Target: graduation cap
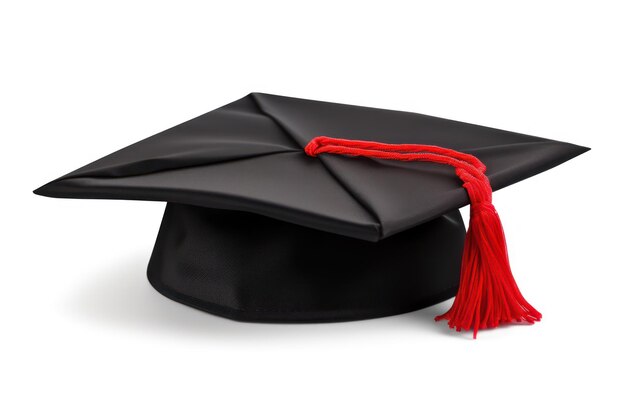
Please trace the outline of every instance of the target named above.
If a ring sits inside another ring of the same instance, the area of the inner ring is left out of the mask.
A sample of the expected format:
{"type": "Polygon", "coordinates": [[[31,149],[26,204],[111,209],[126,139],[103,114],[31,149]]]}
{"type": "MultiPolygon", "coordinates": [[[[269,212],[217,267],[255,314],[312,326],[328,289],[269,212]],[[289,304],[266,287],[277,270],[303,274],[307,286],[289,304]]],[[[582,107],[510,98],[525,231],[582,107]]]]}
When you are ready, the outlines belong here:
{"type": "Polygon", "coordinates": [[[491,201],[491,192],[549,169],[588,150],[571,144],[413,113],[386,110],[253,93],[241,99],[134,144],[87,165],[37,189],[34,193],[53,197],[147,200],[168,202],[148,269],[148,279],[155,289],[174,300],[230,319],[269,322],[318,322],[363,319],[402,313],[432,305],[457,295],[451,310],[436,319],[445,319],[456,330],[495,327],[504,322],[537,322],[542,315],[523,298],[511,274],[501,224],[491,201]],[[458,208],[471,204],[471,218],[467,234],[458,208]]]}

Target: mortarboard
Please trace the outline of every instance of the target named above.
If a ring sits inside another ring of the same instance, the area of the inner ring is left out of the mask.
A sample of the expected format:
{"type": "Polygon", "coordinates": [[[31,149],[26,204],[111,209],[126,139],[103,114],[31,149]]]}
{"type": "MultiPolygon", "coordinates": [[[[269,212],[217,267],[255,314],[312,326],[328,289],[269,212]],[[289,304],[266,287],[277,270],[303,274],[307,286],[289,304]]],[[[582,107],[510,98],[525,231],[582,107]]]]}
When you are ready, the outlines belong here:
{"type": "Polygon", "coordinates": [[[441,317],[457,330],[485,328],[512,321],[535,322],[542,317],[522,296],[510,271],[502,227],[491,201],[491,192],[549,169],[588,150],[576,145],[413,113],[386,110],[254,93],[241,99],[127,147],[72,172],[35,190],[37,194],[54,197],[148,200],[168,202],[148,269],[148,280],[162,294],[174,300],[222,316],[238,320],[272,322],[316,322],[364,319],[408,312],[457,296],[451,310],[441,317]],[[471,219],[467,233],[458,209],[471,203],[471,219]]]}

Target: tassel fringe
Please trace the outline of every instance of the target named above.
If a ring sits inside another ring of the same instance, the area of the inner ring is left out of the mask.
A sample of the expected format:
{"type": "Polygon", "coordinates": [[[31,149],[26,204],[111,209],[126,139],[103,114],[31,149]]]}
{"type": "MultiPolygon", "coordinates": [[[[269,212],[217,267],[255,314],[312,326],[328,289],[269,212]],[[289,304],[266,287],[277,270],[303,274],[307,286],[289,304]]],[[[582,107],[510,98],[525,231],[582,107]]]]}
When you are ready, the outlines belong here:
{"type": "Polygon", "coordinates": [[[458,331],[473,329],[473,337],[476,338],[478,330],[498,327],[501,323],[524,322],[531,324],[540,320],[542,316],[522,295],[516,283],[510,268],[504,232],[499,216],[492,204],[488,203],[471,208],[470,223],[466,237],[462,261],[460,285],[457,295],[450,310],[444,314],[436,317],[435,321],[447,320],[449,327],[458,331]]]}

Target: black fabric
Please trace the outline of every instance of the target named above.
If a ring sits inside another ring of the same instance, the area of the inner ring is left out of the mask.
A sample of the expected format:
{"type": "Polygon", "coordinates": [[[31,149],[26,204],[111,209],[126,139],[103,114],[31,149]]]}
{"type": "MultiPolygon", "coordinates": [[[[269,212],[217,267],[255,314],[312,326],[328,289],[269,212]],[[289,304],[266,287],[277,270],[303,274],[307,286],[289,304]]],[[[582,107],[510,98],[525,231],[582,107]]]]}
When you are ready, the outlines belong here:
{"type": "Polygon", "coordinates": [[[156,200],[169,202],[148,271],[151,284],[166,296],[195,307],[235,319],[262,321],[334,321],[380,316],[413,310],[451,297],[456,293],[464,228],[456,209],[469,203],[467,195],[451,168],[433,164],[384,161],[333,155],[307,156],[302,148],[316,135],[394,143],[411,143],[435,145],[473,154],[483,161],[495,190],[551,168],[588,150],[581,146],[413,113],[385,110],[255,93],[125,148],[70,173],[35,190],[37,194],[56,197],[156,200]]]}
{"type": "Polygon", "coordinates": [[[436,145],[474,154],[486,164],[493,187],[498,189],[553,167],[587,150],[580,146],[412,113],[384,110],[253,93],[237,101],[123,149],[71,173],[36,190],[37,194],[58,197],[157,200],[215,208],[247,211],[329,232],[372,241],[376,241],[410,228],[467,204],[467,196],[451,168],[425,163],[388,162],[329,155],[312,158],[303,153],[303,146],[312,138],[320,135],[395,143],[418,143],[436,145]]]}
{"type": "Polygon", "coordinates": [[[244,212],[210,209],[178,204],[168,204],[148,269],[148,278],[156,289],[169,298],[200,309],[236,320],[275,322],[318,322],[361,319],[403,313],[431,305],[452,297],[458,289],[460,262],[465,232],[462,219],[457,210],[408,231],[379,242],[369,242],[311,229],[244,212]]]}

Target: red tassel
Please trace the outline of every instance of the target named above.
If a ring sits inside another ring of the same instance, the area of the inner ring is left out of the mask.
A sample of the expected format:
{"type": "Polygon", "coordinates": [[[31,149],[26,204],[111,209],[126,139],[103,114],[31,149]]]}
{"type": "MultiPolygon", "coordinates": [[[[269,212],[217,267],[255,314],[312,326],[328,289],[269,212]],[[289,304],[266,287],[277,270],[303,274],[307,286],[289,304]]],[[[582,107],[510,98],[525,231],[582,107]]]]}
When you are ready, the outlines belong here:
{"type": "Polygon", "coordinates": [[[474,156],[449,149],[427,145],[403,144],[393,144],[322,137],[312,139],[304,150],[308,155],[315,156],[321,153],[331,153],[352,156],[405,161],[420,161],[431,162],[453,166],[457,175],[461,179],[470,199],[470,224],[466,236],[461,268],[460,286],[456,297],[450,310],[444,314],[436,317],[437,321],[446,319],[450,328],[454,328],[458,331],[473,329],[474,339],[479,329],[498,327],[501,323],[524,322],[531,324],[541,319],[542,315],[526,301],[517,286],[510,268],[505,237],[500,219],[492,203],[492,189],[485,173],[487,168],[474,156]]]}
{"type": "MultiPolygon", "coordinates": [[[[460,287],[451,309],[446,313],[435,318],[438,321],[446,318],[450,327],[458,331],[473,329],[473,337],[476,338],[479,329],[498,327],[501,323],[522,322],[533,323],[541,319],[541,314],[524,299],[516,283],[510,268],[504,231],[498,214],[491,202],[491,189],[484,186],[482,192],[488,194],[489,199],[471,205],[470,222],[465,241],[461,270],[460,287]]],[[[470,195],[474,192],[475,183],[465,183],[465,187],[470,195]]]]}

